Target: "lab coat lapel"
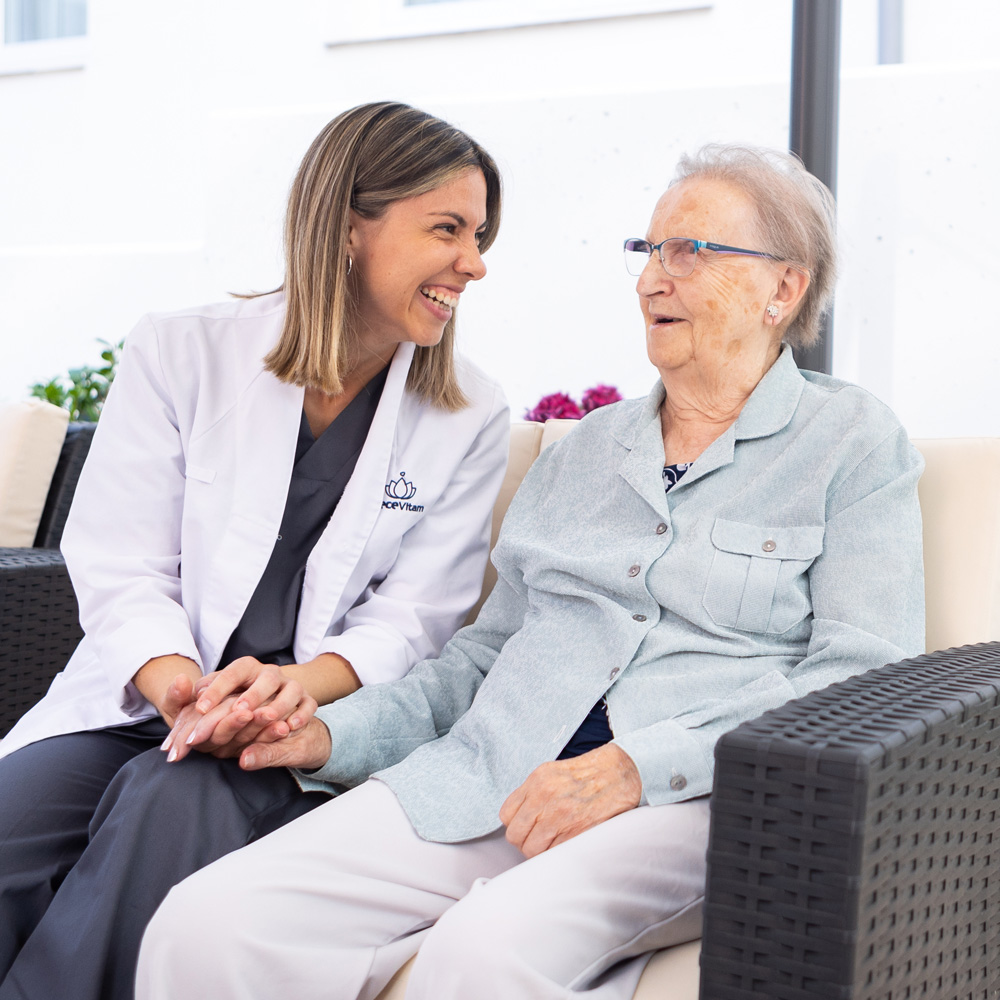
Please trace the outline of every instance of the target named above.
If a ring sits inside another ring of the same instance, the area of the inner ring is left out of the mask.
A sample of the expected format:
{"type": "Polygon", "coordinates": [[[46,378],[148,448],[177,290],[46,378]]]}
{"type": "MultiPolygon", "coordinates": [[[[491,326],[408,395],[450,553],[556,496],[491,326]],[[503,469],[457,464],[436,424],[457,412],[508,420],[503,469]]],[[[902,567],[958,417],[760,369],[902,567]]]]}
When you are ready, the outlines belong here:
{"type": "Polygon", "coordinates": [[[402,343],[396,349],[377,410],[354,471],[331,519],[313,550],[308,561],[297,625],[294,651],[298,662],[313,658],[335,615],[346,586],[363,555],[381,508],[392,457],[398,422],[414,347],[412,343],[402,343]],[[323,566],[323,572],[313,571],[313,566],[323,566]]]}
{"type": "Polygon", "coordinates": [[[304,388],[281,382],[269,373],[261,370],[236,402],[236,480],[229,520],[221,528],[223,536],[209,570],[203,598],[202,654],[209,669],[218,665],[217,660],[245,610],[269,560],[280,528],[294,463],[296,437],[301,418],[304,388]]]}

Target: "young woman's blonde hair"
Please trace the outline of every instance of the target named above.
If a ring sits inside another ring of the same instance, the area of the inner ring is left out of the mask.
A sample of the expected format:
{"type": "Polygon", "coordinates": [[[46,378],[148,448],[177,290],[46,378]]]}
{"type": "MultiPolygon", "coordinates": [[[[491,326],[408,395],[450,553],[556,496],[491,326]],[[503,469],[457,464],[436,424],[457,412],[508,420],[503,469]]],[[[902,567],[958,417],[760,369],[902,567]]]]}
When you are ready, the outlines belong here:
{"type": "MultiPolygon", "coordinates": [[[[495,162],[482,147],[458,128],[402,103],[380,102],[359,106],[337,116],[322,130],[305,155],[290,189],[285,228],[285,319],[278,343],[264,359],[265,367],[282,381],[318,388],[331,395],[340,392],[357,349],[359,316],[356,285],[348,271],[349,210],[369,219],[381,217],[393,202],[430,191],[470,168],[481,169],[487,184],[487,221],[478,246],[484,252],[496,238],[501,210],[501,180],[495,162]]],[[[451,317],[437,346],[416,346],[406,388],[442,409],[456,410],[468,405],[454,372],[455,316],[451,317]]]]}

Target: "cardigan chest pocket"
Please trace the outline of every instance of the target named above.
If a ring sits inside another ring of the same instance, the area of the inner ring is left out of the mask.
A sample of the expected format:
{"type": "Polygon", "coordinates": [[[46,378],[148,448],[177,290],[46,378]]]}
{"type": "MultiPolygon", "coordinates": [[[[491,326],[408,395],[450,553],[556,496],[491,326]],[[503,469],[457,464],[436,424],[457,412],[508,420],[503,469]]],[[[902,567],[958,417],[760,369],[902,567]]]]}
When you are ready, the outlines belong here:
{"type": "Polygon", "coordinates": [[[777,634],[786,632],[804,619],[811,609],[807,572],[813,561],[822,551],[824,526],[770,527],[716,519],[711,535],[714,550],[704,597],[704,606],[714,622],[721,626],[746,631],[777,634]]]}

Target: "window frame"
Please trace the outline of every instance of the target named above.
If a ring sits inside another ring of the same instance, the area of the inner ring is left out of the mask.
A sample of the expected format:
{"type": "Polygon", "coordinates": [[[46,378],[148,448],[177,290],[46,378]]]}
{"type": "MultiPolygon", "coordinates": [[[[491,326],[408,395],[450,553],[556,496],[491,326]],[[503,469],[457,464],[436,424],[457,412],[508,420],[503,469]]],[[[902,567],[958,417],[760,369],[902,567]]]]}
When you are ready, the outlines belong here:
{"type": "Polygon", "coordinates": [[[352,0],[328,0],[327,46],[504,29],[526,26],[613,18],[646,14],[707,9],[713,6],[711,0],[572,0],[458,0],[421,4],[406,4],[404,0],[365,0],[364,4],[352,0]]]}
{"type": "Polygon", "coordinates": [[[6,0],[0,0],[0,76],[4,76],[83,69],[87,62],[88,35],[64,37],[7,43],[5,38],[6,14],[6,0]]]}

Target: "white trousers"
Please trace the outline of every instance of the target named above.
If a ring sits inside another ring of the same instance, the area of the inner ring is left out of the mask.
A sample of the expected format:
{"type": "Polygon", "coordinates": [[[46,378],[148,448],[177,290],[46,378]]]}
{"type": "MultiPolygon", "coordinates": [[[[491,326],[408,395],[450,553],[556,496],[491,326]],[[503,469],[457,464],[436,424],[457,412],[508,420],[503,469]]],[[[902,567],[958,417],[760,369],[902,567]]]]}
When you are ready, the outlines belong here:
{"type": "Polygon", "coordinates": [[[708,824],[708,799],[630,810],[528,861],[505,840],[503,831],[459,844],[431,843],[418,837],[389,788],[371,780],[186,879],[172,890],[147,929],[138,966],[136,1000],[169,1000],[294,997],[298,1000],[373,1000],[400,966],[420,948],[408,982],[407,1000],[543,1000],[572,997],[586,990],[587,1000],[629,1000],[651,951],[700,936],[708,824]]]}

